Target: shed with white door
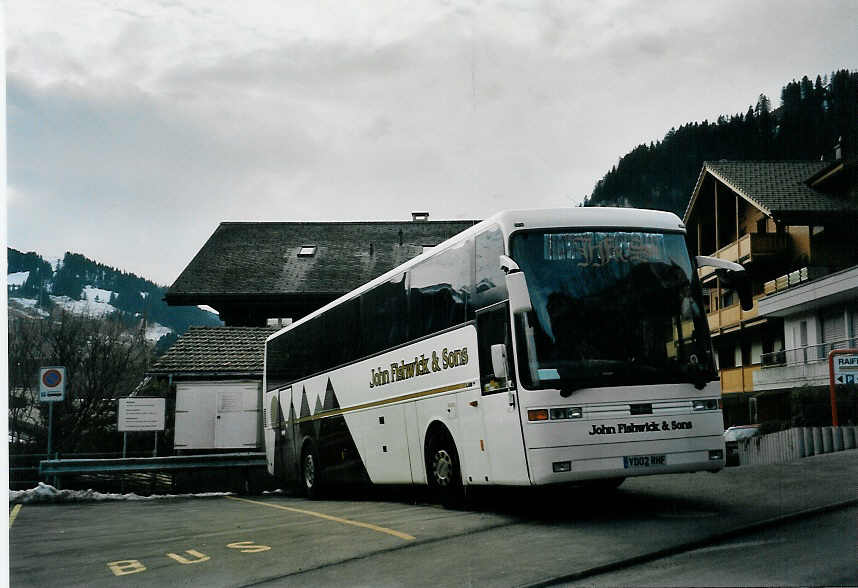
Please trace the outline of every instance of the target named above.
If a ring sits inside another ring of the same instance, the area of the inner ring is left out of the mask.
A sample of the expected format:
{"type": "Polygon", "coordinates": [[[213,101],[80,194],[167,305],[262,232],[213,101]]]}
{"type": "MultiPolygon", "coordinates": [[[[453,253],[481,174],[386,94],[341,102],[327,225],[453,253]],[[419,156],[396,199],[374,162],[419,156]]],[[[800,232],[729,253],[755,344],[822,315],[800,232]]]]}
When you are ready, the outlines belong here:
{"type": "Polygon", "coordinates": [[[247,451],[258,451],[262,446],[262,420],[261,397],[265,339],[275,330],[271,328],[243,327],[191,327],[147,373],[153,376],[168,377],[175,386],[175,413],[174,448],[177,453],[247,451]]]}

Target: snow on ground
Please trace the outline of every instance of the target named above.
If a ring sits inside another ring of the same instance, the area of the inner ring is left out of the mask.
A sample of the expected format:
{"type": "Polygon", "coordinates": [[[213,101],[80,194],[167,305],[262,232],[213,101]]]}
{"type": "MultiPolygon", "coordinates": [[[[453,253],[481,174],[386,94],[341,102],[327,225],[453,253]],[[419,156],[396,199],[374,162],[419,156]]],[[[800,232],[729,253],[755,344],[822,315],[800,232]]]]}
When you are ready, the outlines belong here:
{"type": "Polygon", "coordinates": [[[83,298],[88,301],[95,302],[110,302],[111,296],[115,293],[111,291],[90,286],[85,286],[83,290],[83,298]]]}
{"type": "Polygon", "coordinates": [[[12,286],[19,287],[25,283],[29,276],[29,270],[24,272],[19,272],[11,273],[7,275],[7,282],[8,286],[12,286]]]}
{"type": "Polygon", "coordinates": [[[215,492],[191,494],[174,494],[143,496],[132,493],[125,494],[103,493],[92,490],[59,490],[52,486],[40,482],[38,486],[32,489],[16,491],[9,490],[9,504],[59,503],[68,502],[132,501],[146,501],[181,498],[203,498],[227,496],[232,493],[220,492],[215,492]]]}
{"type": "Polygon", "coordinates": [[[10,306],[14,306],[16,304],[38,314],[39,316],[46,317],[50,314],[37,306],[38,301],[34,299],[19,298],[11,297],[8,299],[10,306]]]}
{"type": "MultiPolygon", "coordinates": [[[[50,296],[52,301],[69,312],[97,317],[110,314],[118,309],[108,303],[113,292],[88,286],[84,290],[84,300],[73,300],[66,296],[50,296]]],[[[148,341],[157,342],[164,336],[173,332],[170,328],[157,323],[152,323],[147,326],[145,336],[148,341]]],[[[37,307],[37,300],[31,299],[10,297],[10,303],[15,302],[44,316],[48,316],[47,312],[37,307]]]]}
{"type": "Polygon", "coordinates": [[[66,296],[56,296],[50,295],[51,300],[57,305],[72,313],[94,316],[100,316],[114,312],[116,308],[106,302],[96,302],[93,300],[73,300],[66,296]]]}
{"type": "Polygon", "coordinates": [[[10,301],[14,301],[23,306],[29,308],[35,308],[38,302],[36,299],[32,299],[20,298],[10,297],[10,301]]]}
{"type": "Polygon", "coordinates": [[[172,329],[164,326],[157,323],[153,323],[147,327],[145,335],[146,339],[150,341],[157,342],[162,337],[172,332],[172,329]]]}

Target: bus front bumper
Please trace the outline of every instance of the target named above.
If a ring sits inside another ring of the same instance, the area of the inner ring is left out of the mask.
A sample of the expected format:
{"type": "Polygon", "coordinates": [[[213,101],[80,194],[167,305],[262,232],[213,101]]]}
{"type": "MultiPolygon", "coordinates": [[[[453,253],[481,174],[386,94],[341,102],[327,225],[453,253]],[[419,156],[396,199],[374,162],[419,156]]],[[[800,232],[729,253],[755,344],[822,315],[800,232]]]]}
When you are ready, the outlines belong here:
{"type": "Polygon", "coordinates": [[[724,439],[719,435],[676,440],[565,447],[538,448],[528,450],[528,456],[532,485],[544,485],[599,479],[700,471],[718,471],[725,466],[724,439]]]}

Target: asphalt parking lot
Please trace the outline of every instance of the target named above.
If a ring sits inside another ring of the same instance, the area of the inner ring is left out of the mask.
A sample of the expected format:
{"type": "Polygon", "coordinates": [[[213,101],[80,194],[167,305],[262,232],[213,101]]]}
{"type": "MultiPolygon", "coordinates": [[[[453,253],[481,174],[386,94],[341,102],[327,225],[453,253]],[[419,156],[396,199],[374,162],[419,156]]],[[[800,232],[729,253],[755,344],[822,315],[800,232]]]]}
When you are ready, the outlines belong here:
{"type": "Polygon", "coordinates": [[[12,586],[78,585],[107,586],[205,585],[212,586],[278,585],[439,586],[484,585],[510,586],[582,578],[591,573],[697,546],[749,529],[856,502],[855,481],[858,477],[858,451],[845,451],[780,465],[731,468],[717,474],[702,473],[630,479],[616,493],[599,495],[567,488],[539,492],[499,490],[482,493],[467,510],[445,510],[413,491],[377,491],[316,501],[283,495],[241,496],[77,503],[13,505],[10,514],[10,566],[12,586]]]}

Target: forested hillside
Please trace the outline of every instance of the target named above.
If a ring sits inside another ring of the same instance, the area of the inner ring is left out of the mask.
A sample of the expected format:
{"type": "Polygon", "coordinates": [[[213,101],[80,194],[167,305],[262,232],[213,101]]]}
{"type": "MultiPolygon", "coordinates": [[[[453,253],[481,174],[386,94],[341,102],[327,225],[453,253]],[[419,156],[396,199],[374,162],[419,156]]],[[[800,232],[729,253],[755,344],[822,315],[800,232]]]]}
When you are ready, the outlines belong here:
{"type": "Polygon", "coordinates": [[[144,278],[97,262],[75,253],[68,253],[53,265],[34,252],[24,253],[11,248],[7,248],[9,281],[8,292],[10,300],[25,300],[35,308],[46,312],[57,306],[73,309],[79,313],[106,314],[117,314],[128,323],[146,321],[147,325],[160,325],[164,328],[159,332],[166,335],[168,340],[173,340],[193,325],[217,325],[221,323],[214,314],[192,307],[169,307],[163,300],[166,289],[144,278]],[[166,334],[167,330],[173,331],[171,335],[166,334]]]}
{"type": "Polygon", "coordinates": [[[670,130],[660,142],[639,146],[624,156],[596,185],[592,193],[584,202],[584,206],[630,206],[668,210],[682,216],[704,161],[711,160],[818,160],[823,156],[830,160],[835,144],[840,140],[844,153],[855,154],[858,150],[858,73],[840,69],[829,76],[819,76],[813,81],[806,76],[799,81],[792,80],[782,88],[780,107],[773,109],[769,99],[761,94],[754,106],[749,106],[747,112],[721,117],[715,122],[706,121],[689,123],[670,130]]]}

